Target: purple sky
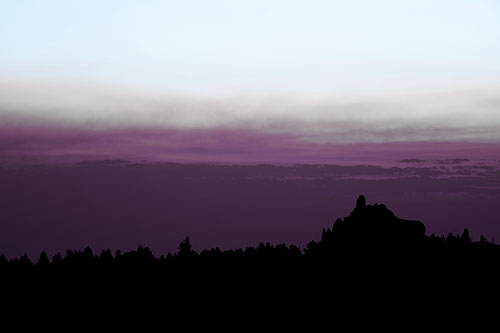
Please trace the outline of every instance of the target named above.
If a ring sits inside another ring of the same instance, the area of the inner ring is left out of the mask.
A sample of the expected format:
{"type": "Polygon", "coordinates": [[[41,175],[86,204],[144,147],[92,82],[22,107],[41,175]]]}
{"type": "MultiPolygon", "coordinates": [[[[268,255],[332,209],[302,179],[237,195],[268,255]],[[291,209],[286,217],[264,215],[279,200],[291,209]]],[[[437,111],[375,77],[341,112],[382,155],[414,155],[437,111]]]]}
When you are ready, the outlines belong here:
{"type": "Polygon", "coordinates": [[[2,127],[0,138],[0,252],[15,257],[26,252],[35,257],[43,248],[50,253],[91,245],[95,249],[107,248],[129,250],[140,244],[150,245],[157,255],[175,250],[180,241],[187,235],[191,236],[197,250],[209,247],[231,248],[256,245],[262,241],[294,243],[303,246],[310,240],[319,238],[321,229],[329,227],[336,218],[345,216],[352,210],[357,195],[366,194],[369,202],[384,203],[398,215],[404,218],[423,220],[429,233],[445,234],[449,232],[460,233],[466,226],[476,238],[481,234],[500,241],[500,168],[500,145],[492,143],[422,142],[361,143],[336,145],[300,141],[292,136],[233,130],[163,130],[141,129],[89,130],[74,128],[28,126],[2,127]]]}
{"type": "Polygon", "coordinates": [[[163,129],[131,129],[93,130],[78,128],[35,126],[18,126],[1,127],[0,136],[0,162],[12,164],[27,163],[59,163],[98,159],[124,159],[132,161],[208,163],[227,164],[237,163],[250,164],[264,163],[281,164],[309,163],[316,164],[370,164],[392,166],[396,161],[410,159],[429,160],[467,158],[474,161],[486,160],[493,163],[500,158],[500,143],[462,142],[404,142],[340,144],[305,142],[299,137],[286,134],[268,134],[250,130],[208,129],[185,130],[163,129]]]}
{"type": "Polygon", "coordinates": [[[353,208],[358,194],[366,194],[369,203],[384,203],[400,217],[421,220],[426,224],[428,233],[445,234],[449,232],[461,233],[466,226],[475,240],[482,234],[491,239],[500,240],[500,171],[498,166],[476,163],[463,159],[394,163],[398,167],[302,165],[283,167],[269,165],[251,166],[212,166],[200,164],[135,163],[113,160],[87,161],[74,164],[55,165],[5,166],[0,169],[0,252],[17,257],[25,252],[36,257],[43,248],[50,254],[89,245],[98,250],[105,248],[128,250],[134,249],[140,244],[150,246],[157,255],[175,251],[180,241],[189,234],[196,250],[218,246],[224,248],[255,246],[260,242],[291,243],[303,246],[310,240],[320,238],[322,228],[329,228],[336,218],[346,216],[353,208]]]}
{"type": "Polygon", "coordinates": [[[152,246],[157,253],[174,250],[182,238],[190,234],[196,248],[248,246],[260,241],[283,241],[301,244],[315,237],[336,218],[347,214],[361,192],[371,201],[383,202],[404,218],[421,219],[432,233],[460,232],[466,225],[476,237],[481,233],[499,240],[500,80],[500,6],[498,1],[295,0],[209,1],[99,1],[0,1],[0,251],[10,256],[45,249],[51,252],[86,246],[132,249],[140,243],[152,246]]]}

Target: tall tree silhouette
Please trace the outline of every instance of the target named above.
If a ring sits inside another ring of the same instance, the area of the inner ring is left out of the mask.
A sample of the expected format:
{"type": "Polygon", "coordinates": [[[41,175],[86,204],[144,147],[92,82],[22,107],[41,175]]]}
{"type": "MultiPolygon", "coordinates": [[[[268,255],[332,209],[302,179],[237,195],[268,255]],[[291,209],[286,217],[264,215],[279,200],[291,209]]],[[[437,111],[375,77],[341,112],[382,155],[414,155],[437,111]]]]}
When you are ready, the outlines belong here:
{"type": "Polygon", "coordinates": [[[192,249],[192,247],[189,236],[188,238],[187,236],[186,239],[180,243],[178,250],[179,249],[178,255],[181,257],[191,257],[196,254],[195,253],[192,249]]]}

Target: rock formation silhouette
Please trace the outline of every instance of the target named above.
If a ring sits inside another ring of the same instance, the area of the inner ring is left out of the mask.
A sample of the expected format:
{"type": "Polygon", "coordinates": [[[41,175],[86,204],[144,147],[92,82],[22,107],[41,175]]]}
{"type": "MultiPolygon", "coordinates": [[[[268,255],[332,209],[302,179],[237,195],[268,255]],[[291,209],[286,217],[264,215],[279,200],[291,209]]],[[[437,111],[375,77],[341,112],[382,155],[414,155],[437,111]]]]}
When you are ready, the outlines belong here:
{"type": "Polygon", "coordinates": [[[26,255],[8,260],[5,256],[0,256],[0,276],[7,290],[16,291],[15,298],[25,300],[37,295],[38,299],[52,299],[57,296],[65,301],[60,304],[85,304],[85,300],[97,301],[107,297],[105,302],[129,299],[128,305],[142,304],[143,295],[149,295],[157,300],[174,300],[178,303],[223,300],[226,305],[249,305],[252,299],[261,306],[295,304],[297,299],[306,300],[306,305],[329,303],[345,304],[350,301],[370,298],[377,300],[396,298],[399,305],[401,295],[409,301],[424,295],[435,295],[448,300],[459,295],[463,298],[471,293],[487,295],[497,288],[500,277],[500,246],[488,241],[483,235],[478,242],[472,241],[467,229],[460,235],[450,234],[446,237],[427,236],[423,222],[399,218],[383,204],[367,204],[366,198],[361,195],[349,216],[336,220],[330,229],[323,230],[320,241],[310,241],[303,250],[293,245],[262,243],[255,247],[234,250],[206,249],[199,253],[193,250],[189,236],[182,241],[177,252],[156,258],[148,247],[139,246],[137,250],[124,253],[117,251],[114,256],[109,248],[96,255],[89,246],[82,250],[67,250],[64,256],[58,253],[50,260],[44,251],[34,264],[26,255]],[[19,298],[21,292],[29,296],[19,298]]]}
{"type": "Polygon", "coordinates": [[[489,267],[490,272],[500,272],[500,246],[488,241],[482,235],[479,242],[473,242],[467,229],[460,235],[450,234],[446,237],[426,236],[426,226],[420,221],[399,218],[383,204],[368,204],[365,196],[361,195],[357,198],[355,207],[348,216],[336,220],[330,229],[323,230],[320,241],[310,241],[303,250],[294,245],[262,243],[255,247],[223,251],[218,248],[204,250],[199,253],[193,250],[190,238],[186,237],[180,244],[178,252],[157,258],[148,247],[139,246],[137,250],[124,253],[117,251],[115,255],[108,249],[96,255],[89,246],[82,251],[67,250],[65,256],[58,253],[50,260],[45,252],[41,253],[38,262],[33,263],[26,254],[19,258],[8,259],[4,256],[0,256],[0,275],[16,279],[20,277],[44,278],[57,276],[61,274],[74,274],[79,279],[90,274],[112,274],[118,277],[124,276],[135,276],[140,272],[141,276],[155,275],[171,278],[180,278],[179,283],[183,283],[191,274],[209,279],[218,278],[224,279],[225,274],[233,274],[238,271],[244,279],[261,274],[284,277],[293,272],[299,276],[309,275],[310,270],[320,269],[332,277],[340,271],[364,270],[364,274],[371,271],[383,269],[386,273],[403,268],[418,272],[440,271],[445,272],[470,272],[482,266],[489,267]]]}
{"type": "Polygon", "coordinates": [[[348,216],[343,219],[337,219],[333,225],[331,233],[335,234],[336,241],[351,242],[370,244],[377,242],[393,243],[412,242],[423,239],[425,235],[426,229],[425,225],[420,221],[403,219],[399,218],[383,204],[379,204],[367,205],[365,197],[361,194],[357,200],[356,207],[348,216]]]}

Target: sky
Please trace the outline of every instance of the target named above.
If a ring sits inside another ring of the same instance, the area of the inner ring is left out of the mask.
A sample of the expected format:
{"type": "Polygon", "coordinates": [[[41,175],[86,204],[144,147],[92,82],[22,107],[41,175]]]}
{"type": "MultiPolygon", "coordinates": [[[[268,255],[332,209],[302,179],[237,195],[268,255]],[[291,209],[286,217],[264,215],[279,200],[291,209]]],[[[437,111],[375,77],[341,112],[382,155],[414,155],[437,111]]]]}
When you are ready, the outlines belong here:
{"type": "Polygon", "coordinates": [[[347,1],[295,0],[147,0],[0,0],[0,203],[0,252],[11,256],[84,247],[133,249],[140,243],[151,246],[159,255],[172,250],[189,234],[196,248],[249,246],[265,240],[303,245],[338,218],[347,215],[359,194],[366,194],[370,202],[383,202],[400,217],[421,220],[436,234],[461,233],[466,226],[477,239],[479,234],[499,240],[500,152],[500,0],[351,0],[347,1]]]}
{"type": "Polygon", "coordinates": [[[26,253],[35,261],[43,249],[51,256],[58,252],[64,254],[67,249],[82,249],[89,245],[97,253],[106,248],[125,251],[137,249],[138,245],[149,246],[157,256],[176,252],[180,242],[189,236],[196,251],[218,247],[224,249],[257,246],[261,242],[294,244],[303,248],[309,241],[321,239],[321,229],[331,228],[335,220],[348,215],[355,206],[357,197],[361,194],[365,195],[369,204],[383,203],[400,218],[422,221],[426,226],[427,233],[447,236],[449,232],[460,235],[466,227],[475,242],[482,235],[498,243],[500,236],[500,204],[500,168],[467,159],[435,159],[425,160],[409,159],[400,161],[390,168],[371,166],[297,165],[293,166],[180,164],[172,163],[132,163],[124,160],[84,161],[71,165],[0,167],[0,252],[11,258],[26,253]]]}
{"type": "Polygon", "coordinates": [[[301,142],[337,144],[400,142],[500,142],[500,4],[496,1],[391,1],[387,0],[365,1],[260,1],[114,1],[44,1],[25,0],[21,1],[0,1],[0,124],[21,127],[73,128],[102,131],[120,129],[251,131],[265,135],[288,135],[301,142]]]}
{"type": "Polygon", "coordinates": [[[418,1],[296,1],[192,1],[101,1],[26,0],[22,1],[2,1],[0,13],[0,36],[2,44],[1,69],[7,77],[83,80],[143,85],[195,93],[219,93],[223,95],[254,90],[268,92],[298,90],[313,94],[320,92],[329,94],[334,90],[376,91],[386,89],[445,89],[498,83],[500,40],[500,4],[496,1],[474,1],[428,0],[418,1]]]}

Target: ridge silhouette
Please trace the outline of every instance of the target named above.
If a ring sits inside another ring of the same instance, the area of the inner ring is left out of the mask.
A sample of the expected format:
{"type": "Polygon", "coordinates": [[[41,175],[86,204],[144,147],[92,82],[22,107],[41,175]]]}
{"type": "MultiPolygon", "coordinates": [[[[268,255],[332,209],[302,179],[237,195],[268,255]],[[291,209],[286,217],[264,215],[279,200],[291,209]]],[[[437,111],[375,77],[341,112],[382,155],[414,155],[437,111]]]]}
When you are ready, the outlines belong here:
{"type": "Polygon", "coordinates": [[[205,300],[223,300],[228,304],[240,304],[243,300],[259,302],[265,298],[270,305],[286,300],[328,296],[340,303],[370,296],[374,299],[400,298],[413,299],[426,295],[441,295],[455,300],[458,289],[461,295],[490,294],[499,288],[500,274],[500,246],[481,236],[479,241],[472,241],[466,228],[461,235],[427,236],[425,225],[420,221],[400,219],[383,204],[367,204],[365,196],[359,196],[355,207],[348,216],[335,220],[330,229],[323,230],[318,241],[310,241],[302,250],[294,245],[262,243],[255,247],[226,250],[215,248],[203,250],[199,253],[193,250],[190,238],[186,237],[179,246],[178,252],[155,257],[150,249],[141,245],[136,250],[123,253],[106,249],[97,254],[89,246],[82,250],[67,250],[64,255],[57,253],[50,259],[44,251],[34,263],[27,255],[8,260],[4,255],[0,256],[0,277],[7,290],[42,298],[58,297],[70,303],[89,299],[98,300],[108,296],[108,302],[140,300],[157,294],[184,304],[188,299],[205,300]]]}
{"type": "Polygon", "coordinates": [[[63,257],[59,252],[50,259],[43,250],[35,263],[25,254],[21,257],[8,260],[4,255],[0,255],[0,267],[1,271],[22,270],[38,270],[62,267],[121,265],[128,266],[167,263],[200,262],[204,260],[233,259],[265,262],[267,260],[298,258],[312,258],[317,255],[322,256],[330,254],[336,255],[335,251],[346,249],[358,252],[376,252],[382,250],[395,250],[392,254],[396,256],[400,254],[397,250],[404,250],[419,251],[421,255],[433,250],[436,254],[443,253],[443,248],[448,255],[458,252],[478,250],[499,254],[500,246],[489,241],[481,234],[479,242],[472,242],[468,230],[464,230],[462,235],[454,235],[450,233],[446,236],[438,237],[434,235],[426,236],[426,226],[420,221],[399,218],[383,204],[367,204],[365,196],[361,195],[357,198],[355,207],[347,217],[336,219],[331,228],[322,231],[321,241],[310,241],[302,252],[297,246],[282,244],[275,245],[261,243],[256,247],[223,251],[217,248],[202,251],[198,253],[192,249],[190,238],[188,237],[180,243],[177,253],[170,253],[166,256],[155,257],[150,249],[141,245],[134,251],[123,253],[119,250],[113,255],[110,249],[102,250],[100,255],[94,254],[91,248],[87,246],[83,251],[68,249],[63,257]]]}
{"type": "Polygon", "coordinates": [[[358,197],[355,209],[351,212],[349,216],[343,219],[337,219],[332,228],[332,232],[336,235],[339,241],[353,241],[360,238],[365,242],[371,242],[372,240],[388,242],[396,242],[421,240],[425,234],[426,228],[424,224],[420,221],[400,219],[390,210],[383,204],[366,205],[366,198],[362,195],[358,197]]]}

